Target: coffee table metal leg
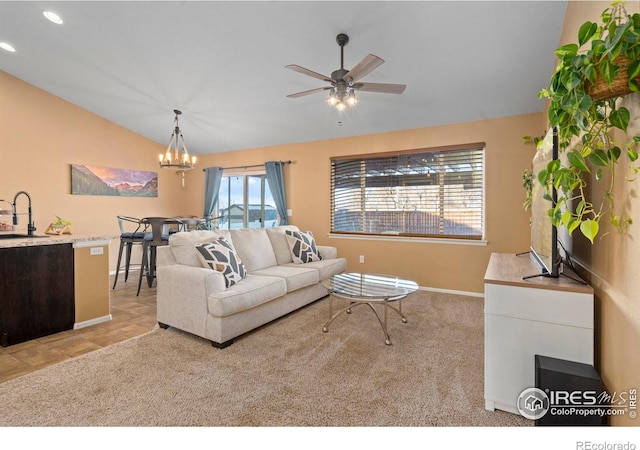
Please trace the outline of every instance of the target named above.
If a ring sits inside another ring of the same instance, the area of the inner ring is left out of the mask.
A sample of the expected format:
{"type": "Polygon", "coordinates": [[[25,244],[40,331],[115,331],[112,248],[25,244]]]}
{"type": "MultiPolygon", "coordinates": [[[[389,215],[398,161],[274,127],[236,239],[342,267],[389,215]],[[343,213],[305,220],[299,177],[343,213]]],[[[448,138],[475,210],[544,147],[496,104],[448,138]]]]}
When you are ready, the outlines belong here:
{"type": "Polygon", "coordinates": [[[401,310],[401,299],[394,300],[398,302],[398,308],[390,304],[391,302],[386,299],[382,302],[384,309],[384,315],[382,319],[372,303],[360,301],[350,301],[349,305],[333,313],[333,295],[330,294],[329,320],[322,328],[323,333],[327,333],[330,324],[340,315],[345,312],[349,315],[355,306],[366,304],[373,312],[381,326],[385,337],[385,345],[393,345],[389,334],[387,330],[387,320],[388,322],[387,308],[389,308],[396,312],[400,316],[403,323],[407,323],[408,322],[401,310]]]}
{"type": "Polygon", "coordinates": [[[401,310],[401,304],[402,303],[398,302],[399,306],[399,308],[397,308],[393,306],[388,302],[385,302],[385,306],[393,310],[398,314],[399,314],[403,323],[407,323],[408,321],[406,317],[403,314],[401,310]]]}
{"type": "Polygon", "coordinates": [[[378,313],[371,303],[366,303],[370,308],[373,312],[380,324],[382,328],[383,332],[385,336],[385,344],[388,345],[392,345],[392,342],[389,335],[387,331],[386,316],[386,307],[385,310],[384,321],[382,320],[381,319],[378,313]]]}
{"type": "MultiPolygon", "coordinates": [[[[355,302],[350,302],[350,304],[346,307],[342,308],[332,315],[330,317],[329,321],[322,327],[322,331],[327,334],[329,325],[333,322],[333,320],[344,312],[350,312],[352,308],[361,303],[355,302]]],[[[330,314],[331,314],[331,303],[330,304],[330,314]]]]}

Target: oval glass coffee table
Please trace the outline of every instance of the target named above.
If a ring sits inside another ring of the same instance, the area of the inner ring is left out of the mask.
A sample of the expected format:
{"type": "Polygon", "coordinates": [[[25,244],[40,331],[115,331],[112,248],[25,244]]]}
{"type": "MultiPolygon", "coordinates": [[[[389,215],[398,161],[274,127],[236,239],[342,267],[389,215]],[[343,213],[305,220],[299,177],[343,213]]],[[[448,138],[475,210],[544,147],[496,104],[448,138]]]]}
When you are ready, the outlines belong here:
{"type": "Polygon", "coordinates": [[[400,315],[403,323],[407,323],[406,317],[402,314],[401,305],[401,300],[418,289],[418,285],[414,282],[387,275],[352,273],[341,273],[322,281],[322,285],[328,290],[330,297],[329,321],[323,326],[322,331],[327,333],[329,326],[335,318],[344,313],[350,314],[353,308],[360,305],[368,305],[378,320],[384,333],[386,346],[392,344],[387,328],[387,311],[391,309],[400,315]],[[349,300],[349,305],[333,313],[333,297],[349,300]],[[382,320],[373,304],[382,304],[384,310],[382,320]],[[390,304],[397,301],[398,308],[390,304]]]}

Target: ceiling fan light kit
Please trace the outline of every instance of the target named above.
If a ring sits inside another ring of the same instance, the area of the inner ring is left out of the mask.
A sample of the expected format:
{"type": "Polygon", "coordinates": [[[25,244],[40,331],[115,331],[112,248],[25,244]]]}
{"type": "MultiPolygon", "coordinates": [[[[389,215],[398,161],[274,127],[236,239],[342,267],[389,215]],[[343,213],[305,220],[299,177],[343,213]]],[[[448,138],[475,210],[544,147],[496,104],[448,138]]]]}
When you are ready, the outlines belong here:
{"type": "Polygon", "coordinates": [[[327,90],[329,91],[328,104],[341,111],[358,104],[355,92],[359,90],[382,93],[402,94],[407,86],[403,84],[371,83],[364,83],[358,81],[374,70],[386,61],[370,53],[349,71],[344,68],[344,47],[349,41],[348,35],[341,33],[336,36],[336,41],[340,47],[341,53],[340,69],[332,72],[330,77],[318,73],[294,64],[284,66],[289,69],[321,80],[330,83],[330,87],[317,88],[288,95],[289,98],[296,98],[327,90]]]}

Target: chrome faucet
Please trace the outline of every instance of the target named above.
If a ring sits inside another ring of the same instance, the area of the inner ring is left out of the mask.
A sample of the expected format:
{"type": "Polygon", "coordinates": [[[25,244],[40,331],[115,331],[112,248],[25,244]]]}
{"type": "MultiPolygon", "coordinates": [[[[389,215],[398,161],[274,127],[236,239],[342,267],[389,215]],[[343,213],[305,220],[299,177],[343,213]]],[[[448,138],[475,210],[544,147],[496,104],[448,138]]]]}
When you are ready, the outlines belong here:
{"type": "Polygon", "coordinates": [[[36,228],[33,222],[32,215],[32,209],[31,198],[29,194],[25,191],[20,191],[14,196],[13,203],[13,225],[18,225],[18,215],[16,205],[16,201],[19,195],[23,194],[27,196],[28,200],[28,220],[27,233],[29,236],[33,236],[36,228]]]}

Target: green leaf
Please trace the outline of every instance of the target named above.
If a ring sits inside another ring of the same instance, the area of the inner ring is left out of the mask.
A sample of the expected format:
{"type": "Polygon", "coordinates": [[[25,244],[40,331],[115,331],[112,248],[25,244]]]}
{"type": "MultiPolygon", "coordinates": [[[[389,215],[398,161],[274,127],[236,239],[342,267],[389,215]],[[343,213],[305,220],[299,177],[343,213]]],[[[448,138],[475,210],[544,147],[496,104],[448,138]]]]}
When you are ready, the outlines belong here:
{"type": "Polygon", "coordinates": [[[556,56],[560,59],[562,59],[566,57],[570,58],[576,55],[579,48],[577,44],[566,44],[556,49],[555,52],[556,56]]]}
{"type": "Polygon", "coordinates": [[[596,68],[594,64],[587,64],[583,69],[583,73],[586,79],[593,84],[595,84],[597,80],[597,76],[598,76],[596,68]]]}
{"type": "Polygon", "coordinates": [[[581,222],[580,225],[580,230],[583,235],[588,239],[589,239],[592,244],[594,243],[594,239],[597,235],[599,230],[599,225],[597,221],[590,219],[588,219],[581,222]]]}
{"type": "Polygon", "coordinates": [[[594,165],[602,167],[607,167],[609,164],[609,160],[606,153],[602,150],[601,149],[597,149],[594,153],[590,154],[588,160],[594,165]]]}
{"type": "Polygon", "coordinates": [[[628,149],[627,152],[629,158],[632,162],[637,160],[638,158],[638,154],[635,150],[631,149],[628,149]]]}
{"type": "Polygon", "coordinates": [[[587,110],[592,106],[593,102],[591,97],[587,95],[583,95],[580,100],[579,107],[579,108],[583,110],[587,110]]]}
{"type": "Polygon", "coordinates": [[[580,221],[579,221],[574,218],[567,224],[567,227],[569,234],[572,234],[575,229],[580,225],[580,221]]]}
{"type": "Polygon", "coordinates": [[[565,77],[563,77],[563,84],[566,88],[568,91],[572,91],[574,89],[578,86],[582,84],[582,80],[579,74],[575,73],[570,73],[565,77]]]}
{"type": "Polygon", "coordinates": [[[630,22],[624,23],[619,26],[614,22],[610,26],[609,32],[610,42],[610,49],[612,50],[611,57],[614,58],[618,56],[620,52],[622,46],[620,45],[623,40],[625,35],[629,29],[632,24],[630,22]]]}
{"type": "Polygon", "coordinates": [[[611,124],[615,127],[624,131],[626,131],[630,120],[630,114],[628,110],[623,107],[619,108],[611,111],[609,118],[611,124]]]}
{"type": "Polygon", "coordinates": [[[598,169],[596,172],[596,179],[597,181],[601,181],[603,177],[603,173],[601,169],[598,169]]]}
{"type": "Polygon", "coordinates": [[[568,153],[567,157],[571,165],[581,171],[589,172],[589,169],[585,162],[583,157],[579,151],[574,150],[568,153]]]}
{"type": "Polygon", "coordinates": [[[578,34],[578,38],[579,46],[583,45],[594,36],[597,30],[597,24],[592,22],[588,21],[581,26],[578,34]]]}
{"type": "Polygon", "coordinates": [[[607,153],[609,159],[614,163],[618,160],[621,154],[621,150],[618,146],[613,146],[607,153]]]}
{"type": "Polygon", "coordinates": [[[573,216],[571,212],[567,211],[562,214],[562,224],[565,226],[567,226],[573,216]]]}
{"type": "Polygon", "coordinates": [[[540,171],[537,176],[539,183],[543,185],[546,185],[547,179],[546,180],[547,175],[547,171],[548,170],[544,169],[540,171]]]}
{"type": "Polygon", "coordinates": [[[627,70],[627,74],[630,79],[635,78],[640,76],[640,60],[636,60],[636,61],[631,62],[627,70]]]}
{"type": "Polygon", "coordinates": [[[620,226],[619,216],[614,216],[616,215],[612,216],[611,215],[610,222],[614,227],[619,228],[620,226]]]}
{"type": "Polygon", "coordinates": [[[619,66],[614,65],[609,59],[603,59],[600,64],[600,72],[602,76],[609,85],[611,85],[613,80],[617,74],[619,70],[619,66]]]}

